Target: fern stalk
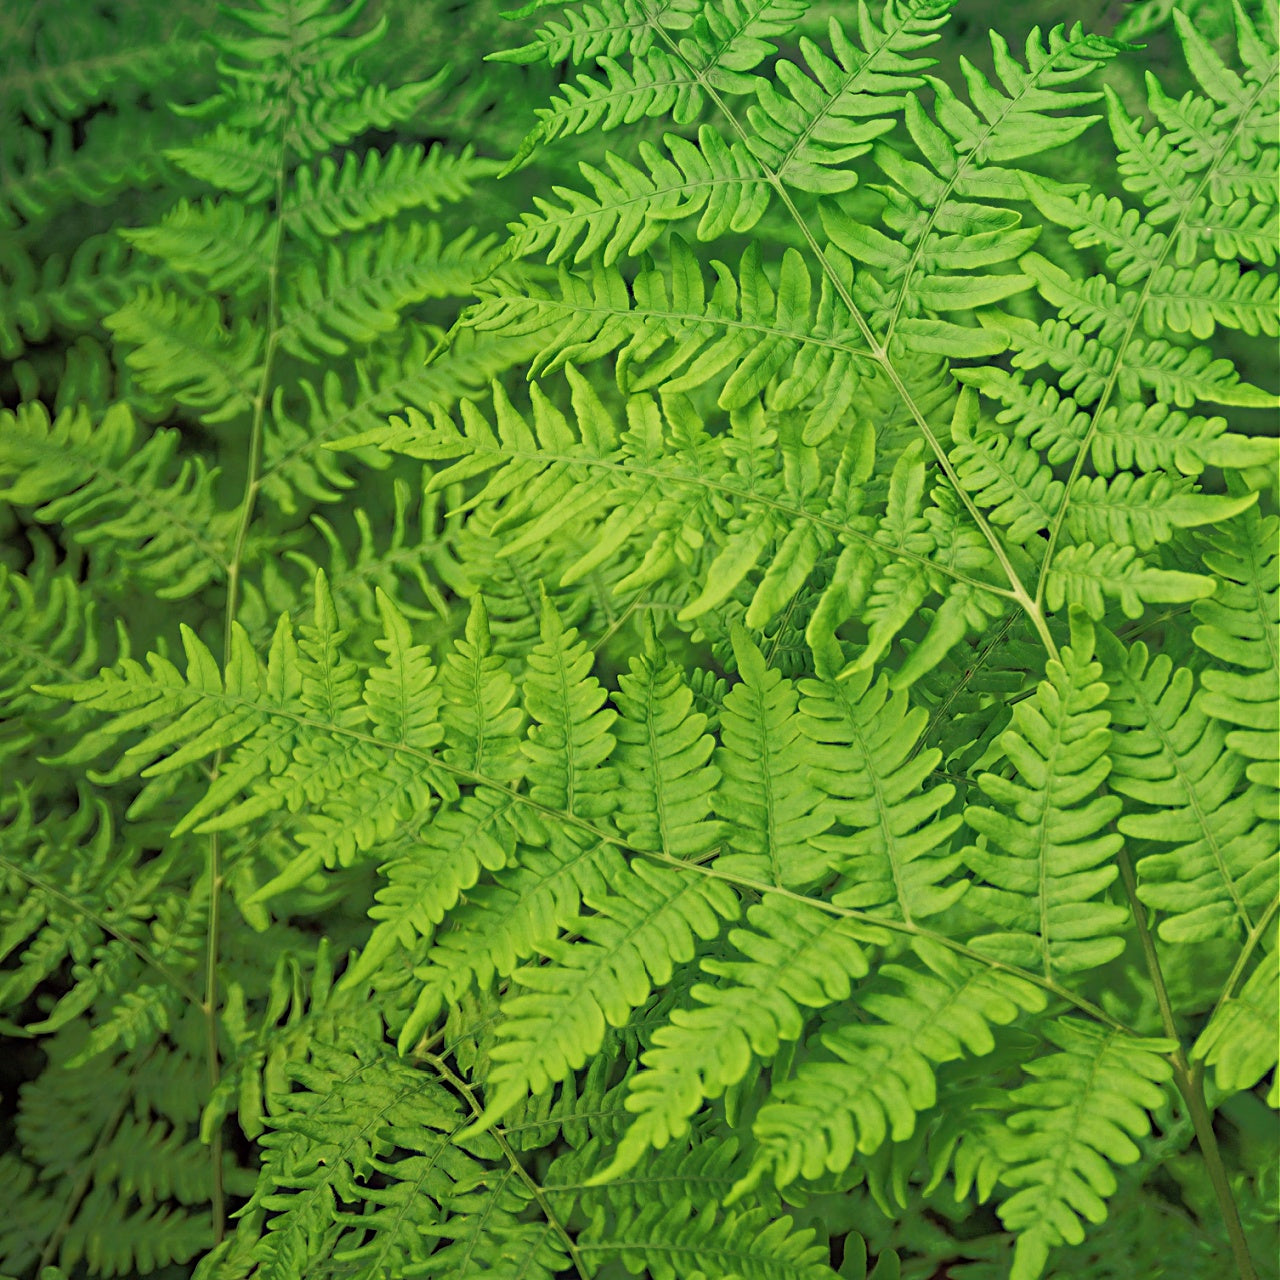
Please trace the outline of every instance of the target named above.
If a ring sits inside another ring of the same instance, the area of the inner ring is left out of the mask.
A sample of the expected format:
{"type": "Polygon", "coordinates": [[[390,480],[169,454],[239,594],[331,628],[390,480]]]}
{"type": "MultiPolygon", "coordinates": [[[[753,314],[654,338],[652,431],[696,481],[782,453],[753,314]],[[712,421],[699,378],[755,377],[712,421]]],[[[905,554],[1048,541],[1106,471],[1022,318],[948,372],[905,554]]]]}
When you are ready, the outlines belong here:
{"type": "MultiPolygon", "coordinates": [[[[261,376],[253,404],[245,482],[240,504],[235,536],[229,563],[223,626],[223,664],[230,662],[239,597],[240,575],[258,493],[263,450],[265,416],[279,334],[279,270],[284,237],[284,218],[288,115],[281,120],[277,151],[272,252],[268,268],[267,333],[261,376]]],[[[224,885],[220,831],[213,831],[209,838],[208,877],[210,888],[210,904],[206,943],[204,1008],[210,1096],[214,1096],[221,1080],[219,1037],[221,1020],[218,970],[221,926],[221,902],[224,885]]],[[[210,1135],[213,1184],[211,1211],[213,1241],[216,1248],[226,1235],[225,1195],[222,1178],[222,1130],[219,1124],[210,1135]]],[[[220,750],[213,759],[212,774],[217,779],[225,754],[220,750]]]]}
{"type": "Polygon", "coordinates": [[[1165,1035],[1178,1044],[1169,1056],[1176,1087],[1186,1103],[1229,1241],[1240,1280],[1257,1280],[1257,1274],[1244,1233],[1239,1211],[1227,1174],[1204,1093],[1202,1063],[1192,1068],[1178,1034],[1173,1008],[1144,905],[1137,894],[1137,879],[1129,853],[1122,849],[1117,858],[1148,975],[1155,993],[1165,1035]]]}

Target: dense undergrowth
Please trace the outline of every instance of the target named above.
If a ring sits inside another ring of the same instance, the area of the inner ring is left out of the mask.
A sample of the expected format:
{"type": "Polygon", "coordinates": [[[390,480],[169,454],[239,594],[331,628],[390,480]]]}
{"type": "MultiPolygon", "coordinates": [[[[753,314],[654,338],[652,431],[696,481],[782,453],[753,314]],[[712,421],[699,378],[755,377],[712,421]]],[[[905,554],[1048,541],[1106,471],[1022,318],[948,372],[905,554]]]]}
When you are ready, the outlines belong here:
{"type": "Polygon", "coordinates": [[[1276,1118],[1280,609],[1277,498],[1277,6],[1212,0],[991,13],[935,0],[596,0],[566,7],[255,0],[216,13],[188,0],[50,0],[0,12],[0,1035],[0,1273],[7,1277],[506,1278],[721,1280],[1276,1277],[1280,1176],[1276,1118]]]}

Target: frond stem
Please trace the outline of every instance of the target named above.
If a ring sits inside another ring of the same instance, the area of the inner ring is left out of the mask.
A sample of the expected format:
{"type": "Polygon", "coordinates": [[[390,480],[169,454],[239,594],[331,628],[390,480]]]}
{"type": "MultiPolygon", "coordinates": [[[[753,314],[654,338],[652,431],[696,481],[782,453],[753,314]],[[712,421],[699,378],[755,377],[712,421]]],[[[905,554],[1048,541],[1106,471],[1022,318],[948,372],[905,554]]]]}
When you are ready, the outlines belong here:
{"type": "Polygon", "coordinates": [[[1136,876],[1129,854],[1122,849],[1117,859],[1149,976],[1156,996],[1165,1035],[1178,1044],[1170,1056],[1175,1083],[1187,1106],[1230,1243],[1240,1280],[1258,1280],[1213,1127],[1203,1088],[1202,1072],[1191,1067],[1177,1030],[1175,1018],[1145,906],[1138,897],[1136,876]]]}
{"type": "MultiPolygon", "coordinates": [[[[275,215],[272,253],[268,271],[267,336],[258,390],[254,398],[245,481],[231,559],[228,568],[223,634],[223,666],[231,659],[233,629],[238,608],[242,564],[259,488],[266,409],[279,333],[279,279],[284,233],[284,197],[288,146],[285,124],[282,120],[275,177],[275,215]]],[[[217,1090],[221,1074],[219,1040],[220,1011],[218,971],[221,919],[221,899],[224,880],[220,832],[210,834],[208,865],[210,903],[206,941],[204,1014],[206,1031],[206,1049],[210,1097],[217,1090]]],[[[214,1247],[223,1241],[226,1230],[225,1194],[222,1177],[222,1126],[215,1126],[209,1140],[214,1174],[211,1201],[214,1247]]],[[[220,749],[213,761],[213,777],[218,777],[224,755],[220,749]]]]}
{"type": "MultiPolygon", "coordinates": [[[[550,1204],[543,1187],[536,1182],[524,1167],[501,1129],[495,1127],[490,1130],[516,1176],[524,1184],[538,1204],[549,1224],[561,1238],[580,1280],[588,1280],[588,1273],[576,1244],[550,1204]]],[[[444,1060],[434,1053],[423,1052],[417,1055],[463,1096],[476,1118],[483,1114],[484,1108],[467,1082],[450,1068],[444,1060]]]]}

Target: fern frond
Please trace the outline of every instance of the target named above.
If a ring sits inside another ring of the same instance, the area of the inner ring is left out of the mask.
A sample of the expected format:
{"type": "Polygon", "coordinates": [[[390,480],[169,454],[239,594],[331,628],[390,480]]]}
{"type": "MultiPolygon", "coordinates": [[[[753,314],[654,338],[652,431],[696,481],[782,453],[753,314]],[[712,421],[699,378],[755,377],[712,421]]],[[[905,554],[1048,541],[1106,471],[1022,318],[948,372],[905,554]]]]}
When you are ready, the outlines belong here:
{"type": "MultiPolygon", "coordinates": [[[[306,378],[297,383],[302,403],[278,385],[272,400],[271,429],[264,443],[263,493],[290,515],[297,511],[299,497],[319,502],[335,502],[353,483],[335,448],[341,440],[367,436],[385,428],[387,417],[409,405],[451,404],[464,395],[476,395],[506,368],[519,364],[527,354],[519,344],[483,340],[454,344],[447,362],[427,363],[433,329],[416,326],[401,344],[398,330],[381,337],[377,348],[355,362],[352,379],[346,380],[330,367],[318,383],[306,378]]],[[[369,449],[356,455],[367,466],[385,465],[388,460],[369,449]]]]}
{"type": "MultiPolygon", "coordinates": [[[[576,64],[600,60],[602,55],[616,59],[625,53],[634,58],[644,56],[651,48],[658,30],[679,31],[688,29],[699,7],[699,0],[659,0],[658,4],[638,0],[603,0],[598,4],[585,3],[565,11],[560,21],[551,21],[538,30],[533,40],[519,47],[487,55],[489,61],[522,64],[540,61],[555,63],[566,59],[576,64]]],[[[535,6],[525,5],[520,11],[520,17],[532,12],[535,6]]]]}
{"type": "MultiPolygon", "coordinates": [[[[788,32],[807,5],[801,0],[724,0],[716,6],[688,0],[645,6],[642,12],[647,31],[630,35],[624,42],[609,38],[609,30],[633,26],[625,0],[612,0],[601,15],[605,23],[583,41],[588,57],[605,73],[604,82],[579,74],[576,84],[563,84],[549,107],[538,109],[539,125],[527,135],[507,169],[518,167],[542,145],[562,136],[580,134],[597,127],[602,133],[642,118],[670,114],[675,123],[683,126],[696,120],[711,91],[734,94],[750,93],[760,79],[747,74],[777,50],[769,38],[788,32]],[[698,38],[677,42],[671,32],[692,28],[698,38]]],[[[559,46],[558,34],[548,28],[541,41],[507,55],[515,62],[559,46]]],[[[592,31],[594,12],[584,29],[592,31]]]]}
{"type": "Polygon", "coordinates": [[[117,98],[128,101],[144,92],[173,84],[179,77],[201,77],[209,52],[207,43],[190,30],[175,33],[170,16],[165,10],[149,10],[129,32],[122,31],[110,12],[79,13],[80,21],[69,21],[77,12],[71,5],[54,3],[29,16],[39,20],[28,25],[30,44],[0,71],[0,101],[7,113],[20,112],[35,126],[44,130],[60,120],[74,120],[95,104],[117,98]]]}
{"type": "MultiPolygon", "coordinates": [[[[445,1217],[449,1197],[476,1183],[485,1170],[480,1160],[450,1142],[462,1124],[457,1101],[428,1074],[360,1042],[337,1046],[314,1045],[310,1063],[296,1065],[291,1072],[303,1087],[287,1095],[280,1113],[271,1119],[272,1131],[261,1139],[268,1174],[253,1201],[274,1213],[256,1253],[261,1280],[286,1280],[290,1276],[339,1273],[348,1266],[375,1272],[423,1261],[432,1244],[432,1228],[445,1217]]],[[[492,1139],[475,1139],[469,1146],[491,1159],[498,1153],[492,1139]]]]}
{"type": "Polygon", "coordinates": [[[565,832],[534,827],[525,833],[514,865],[495,872],[490,882],[482,882],[467,893],[467,900],[452,913],[450,930],[440,933],[415,975],[423,981],[413,1010],[399,1031],[398,1042],[402,1052],[408,1052],[422,1033],[435,1022],[446,1003],[456,1003],[475,983],[485,989],[496,976],[508,977],[523,960],[552,945],[558,934],[577,923],[585,895],[607,893],[610,874],[621,874],[622,858],[613,846],[573,839],[565,832]]]}
{"type": "Polygon", "coordinates": [[[589,819],[601,818],[615,807],[618,777],[615,767],[606,763],[616,741],[610,731],[618,713],[603,706],[607,695],[590,671],[593,659],[573,628],[565,628],[549,598],[543,602],[540,643],[530,652],[523,690],[526,708],[534,724],[521,748],[528,758],[529,797],[551,812],[589,819]]]}
{"type": "Polygon", "coordinates": [[[70,209],[108,205],[126,192],[145,191],[168,173],[162,156],[166,148],[182,138],[182,127],[154,114],[140,117],[126,109],[117,113],[101,111],[73,125],[53,121],[46,132],[5,124],[13,132],[0,147],[0,227],[11,230],[49,225],[70,209]]]}
{"type": "Polygon", "coordinates": [[[204,422],[219,423],[233,420],[249,411],[256,394],[264,336],[244,318],[229,329],[223,325],[217,300],[207,295],[199,303],[160,288],[142,292],[103,321],[119,341],[133,348],[125,357],[144,388],[195,409],[204,422]]]}
{"type": "Polygon", "coordinates": [[[721,746],[716,758],[724,778],[715,795],[716,812],[724,819],[727,850],[718,855],[713,865],[716,871],[782,887],[803,890],[823,878],[830,864],[818,839],[831,820],[820,811],[821,793],[813,786],[803,765],[802,730],[795,686],[767,667],[762,655],[741,627],[732,634],[740,679],[723,701],[720,720],[721,746]]]}
{"type": "Polygon", "coordinates": [[[872,1154],[886,1142],[901,1143],[913,1134],[917,1115],[933,1106],[936,1099],[934,1068],[968,1053],[981,1057],[995,1049],[992,1027],[1008,1024],[1026,1012],[1038,1012],[1045,1007],[1044,994],[1023,981],[960,959],[935,945],[917,941],[914,946],[918,963],[880,965],[874,980],[860,987],[855,996],[863,1021],[841,1021],[818,1033],[823,1052],[808,1051],[788,1078],[777,1084],[753,1123],[758,1145],[750,1173],[735,1186],[735,1197],[768,1172],[780,1188],[800,1178],[817,1179],[826,1171],[839,1173],[854,1163],[855,1153],[872,1154]]]}
{"type": "Polygon", "coordinates": [[[265,290],[270,264],[269,223],[264,211],[237,202],[207,198],[195,204],[182,199],[154,226],[122,230],[123,239],[144,252],[159,258],[175,271],[204,278],[210,290],[230,293],[244,300],[253,300],[265,290]]]}
{"type": "Polygon", "coordinates": [[[662,853],[670,857],[698,862],[724,835],[721,825],[708,818],[721,793],[716,788],[722,777],[719,767],[710,763],[716,740],[706,732],[707,718],[693,709],[694,697],[675,664],[667,661],[652,629],[646,637],[646,653],[632,660],[630,673],[619,678],[619,691],[613,699],[621,716],[612,726],[618,743],[614,754],[620,780],[620,800],[613,817],[632,848],[662,853]]]}
{"type": "Polygon", "coordinates": [[[104,570],[114,562],[163,599],[182,599],[225,577],[235,522],[235,514],[217,509],[214,491],[217,473],[196,456],[175,468],[179,432],[162,430],[139,442],[136,422],[126,403],[113,405],[97,423],[85,409],[62,411],[52,423],[44,406],[35,402],[21,406],[17,414],[0,412],[0,498],[16,505],[34,507],[33,517],[43,523],[59,525],[105,560],[104,570]]]}
{"type": "Polygon", "coordinates": [[[762,219],[769,203],[769,188],[742,141],[727,144],[711,125],[701,125],[696,143],[673,133],[663,136],[663,150],[645,141],[639,146],[641,168],[608,151],[604,157],[611,174],[584,162],[579,167],[595,194],[588,196],[561,185],[553,188],[561,206],[539,196],[533,197],[540,213],[524,213],[519,224],[512,224],[511,252],[521,256],[541,251],[552,264],[573,251],[572,262],[580,265],[599,252],[606,268],[622,255],[635,256],[645,251],[673,224],[700,214],[695,234],[700,242],[718,239],[730,232],[747,233],[762,219]]]}
{"type": "Polygon", "coordinates": [[[813,1227],[797,1229],[790,1215],[774,1218],[762,1209],[695,1213],[691,1201],[685,1199],[668,1208],[656,1203],[618,1214],[611,1223],[598,1223],[577,1246],[585,1253],[641,1259],[654,1280],[676,1280],[685,1275],[712,1274],[727,1267],[745,1280],[832,1280],[828,1246],[815,1242],[813,1227]]]}
{"type": "Polygon", "coordinates": [[[1280,714],[1273,694],[1280,676],[1280,560],[1275,543],[1280,523],[1274,515],[1264,517],[1253,506],[1210,534],[1204,562],[1217,575],[1218,589],[1212,600],[1199,601],[1192,607],[1201,624],[1191,634],[1196,645],[1216,662],[1202,674],[1198,704],[1203,711],[1229,727],[1225,744],[1248,759],[1247,777],[1264,789],[1275,790],[1280,784],[1280,714]]]}
{"type": "MultiPolygon", "coordinates": [[[[1280,955],[1273,946],[1262,958],[1239,992],[1222,1003],[1194,1045],[1191,1056],[1213,1070],[1218,1087],[1227,1094],[1249,1089],[1277,1068],[1280,1052],[1276,1046],[1276,1009],[1280,999],[1280,955]]],[[[1274,1077],[1266,1099],[1272,1108],[1280,1109],[1280,1077],[1274,1077]]]]}
{"type": "Polygon", "coordinates": [[[637,860],[625,874],[609,876],[606,894],[584,894],[584,903],[596,913],[577,924],[582,940],[571,944],[558,940],[543,948],[548,963],[516,969],[511,978],[523,990],[504,999],[497,1043],[490,1051],[489,1094],[476,1128],[488,1128],[529,1092],[539,1093],[578,1069],[600,1050],[606,1025],[624,1027],[632,1011],[645,1003],[654,988],[669,982],[675,967],[693,960],[697,938],[710,941],[720,933],[720,919],[734,920],[740,911],[736,896],[726,885],[637,860]]]}
{"type": "Polygon", "coordinates": [[[1078,1244],[1085,1238],[1081,1217],[1095,1224],[1106,1219],[1106,1198],[1116,1190],[1116,1179],[1108,1165],[1132,1163],[1140,1154],[1133,1140],[1150,1132],[1148,1112],[1159,1106],[1163,1093],[1160,1087],[1173,1071],[1161,1055],[1171,1048],[1171,1041],[1134,1039],[1069,1018],[1058,1018],[1045,1031],[1061,1051],[1028,1063],[1025,1070],[1036,1079],[1013,1092],[1009,1102],[1018,1109],[1009,1116],[1011,1166],[1002,1173],[1001,1182],[1018,1190],[998,1207],[1002,1222],[1019,1236],[1010,1280],[1036,1280],[1042,1273],[1050,1250],[1061,1243],[1078,1244]]]}
{"type": "Polygon", "coordinates": [[[959,854],[951,852],[950,837],[960,824],[960,815],[936,816],[951,802],[956,788],[946,782],[921,790],[942,756],[937,747],[916,751],[928,716],[922,707],[910,707],[904,690],[890,695],[886,679],[863,672],[846,681],[806,679],[800,683],[800,729],[811,745],[802,756],[813,765],[810,779],[824,794],[841,828],[818,837],[816,841],[840,875],[832,901],[839,906],[899,918],[908,922],[944,911],[964,893],[965,882],[941,883],[962,862],[959,854]]]}
{"type": "MultiPolygon", "coordinates": [[[[378,904],[370,909],[371,918],[378,921],[358,961],[343,981],[348,986],[371,976],[397,945],[409,947],[415,935],[430,939],[436,926],[477,881],[483,868],[495,872],[513,864],[517,838],[532,840],[536,836],[508,795],[482,787],[441,813],[424,829],[412,851],[380,868],[388,882],[377,894],[378,904]]],[[[500,658],[492,653],[487,616],[479,599],[472,608],[464,636],[444,661],[441,681],[445,760],[452,766],[504,783],[513,783],[521,773],[517,732],[523,718],[514,702],[517,687],[500,658]]]]}
{"type": "Polygon", "coordinates": [[[954,376],[1007,406],[996,420],[1014,425],[1014,434],[1045,453],[1047,461],[1054,465],[1073,458],[1085,444],[1088,448],[1087,458],[1102,476],[1111,477],[1125,469],[1137,467],[1147,472],[1161,470],[1194,477],[1210,466],[1238,469],[1274,462],[1275,450],[1264,440],[1228,431],[1226,418],[1190,415],[1163,404],[1131,404],[1122,409],[1109,405],[1091,419],[1086,406],[1096,398],[1097,387],[1087,399],[1068,396],[1038,378],[1029,387],[1022,375],[995,368],[956,369],[954,376]]]}
{"type": "Polygon", "coordinates": [[[1016,704],[1012,726],[999,741],[1020,782],[986,772],[979,779],[979,787],[1002,807],[970,806],[964,820],[978,835],[978,843],[965,849],[962,857],[985,884],[972,884],[966,896],[967,905],[1005,928],[973,939],[974,948],[1047,977],[1095,968],[1118,955],[1125,945],[1119,931],[1128,918],[1128,909],[1099,897],[1119,872],[1111,860],[1124,841],[1105,829],[1123,808],[1120,798],[1097,793],[1111,771],[1109,715],[1103,706],[1109,691],[1094,655],[1094,630],[1083,610],[1072,610],[1072,646],[1063,649],[1061,662],[1051,661],[1034,699],[1016,704]]]}
{"type": "MultiPolygon", "coordinates": [[[[76,579],[74,562],[56,567],[48,541],[40,540],[27,574],[18,574],[0,565],[0,724],[0,755],[8,778],[16,781],[21,775],[18,762],[34,743],[46,742],[65,759],[91,759],[104,744],[77,706],[58,712],[48,699],[33,691],[39,683],[86,680],[114,652],[126,657],[128,648],[122,631],[113,644],[96,624],[96,604],[76,579]]],[[[35,785],[47,771],[39,768],[28,781],[35,785]]]]}
{"type": "Polygon", "coordinates": [[[1140,641],[1127,651],[1105,631],[1098,637],[1112,691],[1110,707],[1112,723],[1125,729],[1113,738],[1111,751],[1114,767],[1108,783],[1113,789],[1144,804],[1145,809],[1125,813],[1117,823],[1123,833],[1165,848],[1144,855],[1137,863],[1139,898],[1162,913],[1159,936],[1170,942],[1196,942],[1215,936],[1248,937],[1272,896],[1278,863],[1276,826],[1260,819],[1257,788],[1239,789],[1247,761],[1227,747],[1225,727],[1205,714],[1191,673],[1162,654],[1152,657],[1140,641]]]}
{"type": "Polygon", "coordinates": [[[654,1046],[642,1056],[643,1070],[632,1079],[626,1107],[637,1116],[618,1145],[612,1163],[593,1180],[603,1182],[632,1168],[650,1148],[660,1148],[689,1131],[690,1119],[706,1099],[719,1096],[746,1076],[754,1058],[771,1058],[783,1043],[801,1038],[806,1020],[802,1008],[822,1008],[849,998],[851,979],[865,976],[869,966],[862,943],[881,941],[883,934],[825,913],[789,897],[769,895],[747,912],[750,928],[731,929],[729,939],[745,959],[704,959],[701,969],[723,980],[716,986],[701,982],[692,990],[697,1006],[673,1011],[670,1024],[654,1033],[654,1046]]]}
{"type": "Polygon", "coordinates": [[[1106,612],[1105,597],[1117,598],[1126,617],[1138,618],[1143,615],[1145,603],[1185,603],[1202,600],[1214,593],[1215,581],[1208,576],[1160,568],[1145,562],[1131,545],[1112,543],[1100,547],[1086,541],[1074,546],[1063,547],[1054,558],[1045,578],[1045,598],[1051,610],[1058,611],[1066,605],[1083,607],[1094,620],[1101,620],[1106,612]]]}
{"type": "MultiPolygon", "coordinates": [[[[500,281],[485,284],[483,300],[468,314],[466,324],[480,331],[536,337],[540,350],[529,376],[545,376],[570,362],[583,363],[617,351],[618,379],[633,392],[661,385],[666,393],[690,392],[712,383],[720,385],[718,404],[723,409],[742,408],[807,353],[806,376],[816,385],[826,378],[844,376],[869,357],[849,335],[852,323],[827,274],[818,287],[817,325],[810,314],[815,284],[798,250],[784,254],[776,291],[766,275],[757,246],[749,247],[736,271],[721,262],[712,263],[719,280],[708,298],[701,268],[682,239],[672,235],[670,275],[649,264],[630,285],[617,270],[597,262],[585,278],[561,268],[556,292],[504,292],[500,281]]],[[[838,259],[831,269],[837,280],[850,275],[838,259]]]]}
{"type": "Polygon", "coordinates": [[[436,144],[428,152],[421,146],[395,145],[383,153],[372,149],[362,159],[348,151],[340,167],[327,155],[314,167],[299,167],[292,176],[296,186],[284,214],[284,226],[320,243],[343,234],[363,231],[415,208],[436,212],[445,205],[461,202],[473,193],[476,183],[498,171],[499,164],[475,155],[470,145],[454,152],[436,144]]]}
{"type": "Polygon", "coordinates": [[[90,235],[68,256],[52,252],[37,266],[33,259],[15,250],[0,267],[0,354],[12,359],[29,346],[44,341],[57,329],[75,333],[94,331],[106,316],[120,309],[143,288],[155,285],[156,272],[142,265],[118,237],[109,235],[90,235]]]}
{"type": "Polygon", "coordinates": [[[287,282],[282,296],[279,341],[284,349],[306,360],[341,356],[353,346],[365,346],[394,328],[402,311],[428,298],[472,294],[474,283],[485,274],[490,257],[489,243],[466,232],[446,244],[438,224],[415,224],[403,232],[391,228],[353,238],[341,248],[331,247],[323,274],[308,264],[287,282]]]}
{"type": "Polygon", "coordinates": [[[755,101],[745,113],[752,132],[748,145],[770,178],[807,193],[830,194],[846,190],[857,181],[849,162],[869,151],[871,142],[892,127],[894,115],[908,102],[907,94],[925,83],[918,73],[934,60],[911,56],[937,41],[936,29],[947,21],[949,0],[918,0],[906,3],[889,0],[877,24],[865,2],[858,6],[858,43],[854,44],[836,18],[829,21],[828,36],[834,59],[809,40],[800,41],[805,67],[786,59],[778,61],[770,78],[754,77],[755,101]]]}
{"type": "Polygon", "coordinates": [[[433,796],[456,797],[456,786],[435,766],[428,749],[439,741],[438,693],[422,651],[408,644],[407,625],[389,602],[383,604],[384,650],[392,660],[386,668],[373,670],[362,688],[356,664],[341,654],[343,638],[327,584],[320,574],[315,587],[314,620],[296,641],[286,617],[277,628],[263,672],[243,630],[237,626],[225,675],[195,634],[184,628],[187,674],[165,659],[152,654],[149,670],[131,659],[94,681],[57,688],[56,693],[116,713],[108,729],[117,736],[170,719],[126,751],[122,767],[142,770],[145,776],[168,774],[219,750],[230,754],[226,767],[174,830],[225,830],[276,808],[323,802],[324,814],[313,818],[294,872],[325,862],[344,866],[391,834],[403,816],[423,810],[433,796]],[[236,804],[233,798],[248,788],[253,794],[236,804]]]}

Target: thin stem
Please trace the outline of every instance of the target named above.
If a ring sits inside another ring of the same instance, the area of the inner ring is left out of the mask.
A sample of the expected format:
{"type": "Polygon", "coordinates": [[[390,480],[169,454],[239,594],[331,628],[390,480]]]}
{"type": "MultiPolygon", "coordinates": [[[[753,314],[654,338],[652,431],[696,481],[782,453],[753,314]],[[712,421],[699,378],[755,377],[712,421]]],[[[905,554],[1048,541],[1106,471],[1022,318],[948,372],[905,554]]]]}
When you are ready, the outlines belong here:
{"type": "Polygon", "coordinates": [[[1145,907],[1137,895],[1136,875],[1128,853],[1122,849],[1117,858],[1148,973],[1156,996],[1165,1035],[1178,1044],[1170,1056],[1175,1084],[1186,1103],[1230,1243],[1240,1280],[1258,1280],[1216,1137],[1204,1093],[1201,1071],[1191,1068],[1179,1037],[1174,1014],[1145,907]]]}
{"type": "Polygon", "coordinates": [[[1212,1119],[1203,1091],[1202,1077],[1200,1071],[1175,1068],[1175,1081],[1188,1108],[1207,1171],[1221,1212],[1240,1280],[1258,1280],[1229,1180],[1213,1128],[1212,1119]]]}
{"type": "MultiPolygon", "coordinates": [[[[279,280],[284,231],[283,213],[288,142],[282,124],[275,180],[275,220],[272,253],[268,270],[267,337],[258,389],[253,405],[246,476],[228,574],[223,636],[223,669],[230,663],[244,553],[259,491],[266,409],[279,330],[279,280]]],[[[221,1077],[219,1039],[220,1018],[218,969],[220,945],[221,901],[224,880],[220,832],[210,836],[207,874],[210,898],[205,955],[205,994],[203,1004],[210,1097],[217,1090],[221,1077]]],[[[211,1202],[214,1246],[225,1238],[226,1212],[222,1172],[222,1129],[216,1125],[209,1139],[214,1172],[211,1202]]],[[[224,754],[220,748],[213,761],[213,778],[219,776],[224,754]]]]}
{"type": "MultiPolygon", "coordinates": [[[[550,1225],[561,1238],[580,1280],[587,1280],[588,1274],[575,1242],[550,1205],[543,1187],[536,1182],[521,1163],[501,1128],[495,1127],[489,1131],[495,1139],[506,1157],[513,1172],[524,1184],[538,1204],[550,1225]]],[[[417,1055],[463,1096],[476,1118],[482,1115],[484,1108],[467,1082],[450,1068],[444,1060],[434,1053],[424,1052],[417,1055]]]]}

